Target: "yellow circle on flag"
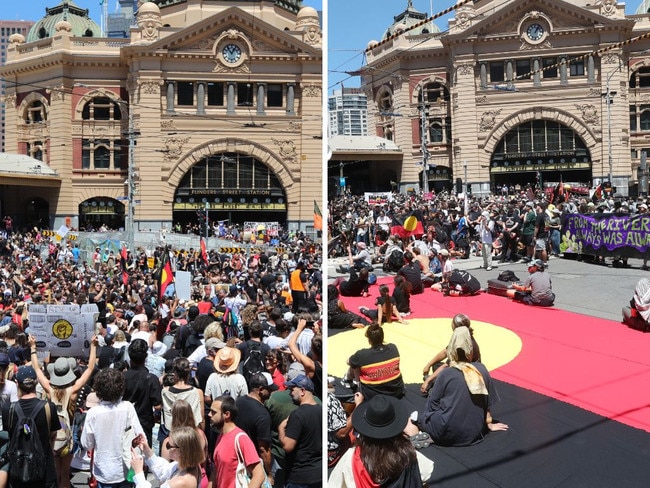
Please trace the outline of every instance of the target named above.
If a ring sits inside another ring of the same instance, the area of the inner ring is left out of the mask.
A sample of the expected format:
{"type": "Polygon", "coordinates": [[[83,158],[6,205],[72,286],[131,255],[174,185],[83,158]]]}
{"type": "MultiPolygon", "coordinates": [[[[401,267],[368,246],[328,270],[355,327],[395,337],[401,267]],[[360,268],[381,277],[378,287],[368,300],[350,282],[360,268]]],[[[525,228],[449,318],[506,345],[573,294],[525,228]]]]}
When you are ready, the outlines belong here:
{"type": "Polygon", "coordinates": [[[414,216],[409,216],[404,222],[404,226],[403,224],[404,229],[408,231],[412,231],[416,229],[417,225],[417,218],[414,216]]]}

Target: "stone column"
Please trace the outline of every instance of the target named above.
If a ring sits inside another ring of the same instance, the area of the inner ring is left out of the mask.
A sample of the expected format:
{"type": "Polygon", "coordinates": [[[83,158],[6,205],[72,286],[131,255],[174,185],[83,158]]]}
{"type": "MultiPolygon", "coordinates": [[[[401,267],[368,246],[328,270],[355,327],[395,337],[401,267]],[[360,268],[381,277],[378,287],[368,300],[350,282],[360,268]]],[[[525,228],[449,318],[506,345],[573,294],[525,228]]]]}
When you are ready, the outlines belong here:
{"type": "Polygon", "coordinates": [[[173,113],[174,111],[174,103],[175,91],[174,82],[172,81],[168,81],[167,84],[166,96],[167,108],[167,112],[169,113],[173,113]]]}
{"type": "Polygon", "coordinates": [[[198,82],[197,89],[197,115],[205,115],[205,87],[206,83],[202,81],[198,82]]]}
{"type": "Polygon", "coordinates": [[[542,74],[540,70],[540,58],[534,58],[533,61],[533,72],[534,70],[533,79],[533,85],[537,87],[542,85],[541,84],[541,74],[542,74]]]}
{"type": "Polygon", "coordinates": [[[236,82],[227,82],[227,114],[236,114],[235,107],[235,92],[236,82]]]}
{"type": "Polygon", "coordinates": [[[595,76],[595,64],[593,55],[589,54],[587,58],[587,71],[588,81],[589,83],[593,83],[596,81],[595,76]]]}
{"type": "Polygon", "coordinates": [[[514,81],[514,76],[513,61],[511,60],[507,60],[506,63],[506,83],[510,83],[514,81]]]}
{"type": "Polygon", "coordinates": [[[265,99],[266,83],[257,83],[257,115],[265,115],[265,109],[264,111],[265,103],[265,99]]]}
{"type": "Polygon", "coordinates": [[[295,83],[287,83],[287,96],[286,115],[295,115],[294,105],[295,99],[295,83]]]}
{"type": "Polygon", "coordinates": [[[567,59],[566,56],[560,56],[559,60],[560,64],[560,82],[563,86],[564,85],[568,84],[568,73],[567,68],[568,64],[566,63],[567,59]]]}
{"type": "Polygon", "coordinates": [[[487,88],[487,63],[485,62],[481,62],[480,65],[480,87],[483,89],[487,88]]]}

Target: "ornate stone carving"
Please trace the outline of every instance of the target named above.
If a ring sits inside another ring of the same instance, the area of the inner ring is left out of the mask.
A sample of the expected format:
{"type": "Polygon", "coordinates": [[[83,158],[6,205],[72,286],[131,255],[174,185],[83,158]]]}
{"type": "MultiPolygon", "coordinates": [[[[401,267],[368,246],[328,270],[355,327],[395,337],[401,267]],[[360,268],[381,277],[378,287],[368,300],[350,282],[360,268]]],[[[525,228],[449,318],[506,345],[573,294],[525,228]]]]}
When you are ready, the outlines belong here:
{"type": "Polygon", "coordinates": [[[290,162],[295,162],[297,158],[297,155],[294,141],[290,139],[284,140],[274,139],[273,137],[272,142],[278,146],[280,155],[282,158],[290,162]]]}
{"type": "Polygon", "coordinates": [[[322,87],[312,84],[304,87],[302,91],[304,96],[307,97],[320,97],[322,93],[322,87]]]}
{"type": "Polygon", "coordinates": [[[144,94],[160,94],[160,86],[162,86],[162,80],[148,80],[139,82],[140,88],[144,94]]]}
{"type": "Polygon", "coordinates": [[[163,142],[165,146],[164,154],[164,158],[169,161],[177,159],[182,153],[182,149],[185,144],[189,141],[190,137],[179,138],[181,137],[170,137],[168,138],[163,138],[163,142]]]}
{"type": "Polygon", "coordinates": [[[600,12],[602,16],[611,17],[617,13],[617,0],[598,0],[595,4],[600,6],[600,12]]]}
{"type": "Polygon", "coordinates": [[[64,100],[65,91],[65,87],[64,86],[60,86],[58,87],[49,88],[48,87],[47,92],[50,96],[50,102],[56,102],[64,100]]]}
{"type": "Polygon", "coordinates": [[[14,92],[13,94],[2,97],[2,102],[8,107],[12,108],[16,108],[16,95],[14,92]]]}
{"type": "Polygon", "coordinates": [[[587,104],[581,105],[576,104],[575,107],[582,113],[582,117],[585,123],[592,125],[599,125],[600,121],[599,120],[598,111],[595,106],[596,105],[591,104],[587,104]]]}
{"type": "Polygon", "coordinates": [[[606,52],[608,53],[603,54],[602,59],[603,63],[608,64],[618,64],[620,60],[620,57],[618,53],[610,52],[606,52]]]}
{"type": "Polygon", "coordinates": [[[496,117],[501,113],[502,109],[492,111],[486,111],[481,115],[481,119],[479,123],[479,132],[485,132],[493,129],[496,123],[496,117]]]}
{"type": "Polygon", "coordinates": [[[474,74],[474,68],[473,64],[462,64],[457,67],[457,75],[463,75],[465,76],[474,74]]]}
{"type": "Polygon", "coordinates": [[[477,96],[475,100],[477,104],[483,104],[488,103],[488,99],[487,95],[483,95],[481,96],[477,96]]]}
{"type": "Polygon", "coordinates": [[[589,89],[588,96],[591,97],[596,97],[600,98],[601,96],[601,90],[597,88],[593,87],[589,89]]]}
{"type": "Polygon", "coordinates": [[[229,67],[222,64],[217,60],[215,60],[216,64],[214,68],[213,67],[213,72],[222,73],[228,73],[228,74],[232,73],[236,74],[237,73],[242,73],[246,74],[250,73],[250,68],[248,63],[244,63],[238,66],[234,67],[229,67]]]}
{"type": "Polygon", "coordinates": [[[211,37],[198,40],[197,42],[189,46],[190,49],[205,50],[213,49],[212,48],[217,40],[218,37],[215,35],[211,37]]]}
{"type": "Polygon", "coordinates": [[[472,26],[472,21],[476,15],[475,10],[470,7],[462,7],[457,10],[455,18],[455,30],[464,30],[472,26]]]}
{"type": "Polygon", "coordinates": [[[527,42],[524,40],[520,46],[519,49],[520,51],[533,50],[550,49],[554,46],[547,40],[538,44],[531,44],[527,42]]]}
{"type": "Polygon", "coordinates": [[[176,130],[175,121],[172,119],[161,120],[161,129],[168,130],[176,130]]]}
{"type": "Polygon", "coordinates": [[[162,25],[161,16],[159,11],[142,10],[138,12],[137,20],[137,24],[140,30],[142,41],[153,42],[159,39],[159,30],[162,25]]]}
{"type": "Polygon", "coordinates": [[[291,131],[300,132],[302,129],[302,123],[293,121],[289,122],[289,130],[291,131]]]}
{"type": "Polygon", "coordinates": [[[311,25],[303,31],[303,41],[310,45],[317,45],[321,44],[321,32],[318,26],[311,25]]]}

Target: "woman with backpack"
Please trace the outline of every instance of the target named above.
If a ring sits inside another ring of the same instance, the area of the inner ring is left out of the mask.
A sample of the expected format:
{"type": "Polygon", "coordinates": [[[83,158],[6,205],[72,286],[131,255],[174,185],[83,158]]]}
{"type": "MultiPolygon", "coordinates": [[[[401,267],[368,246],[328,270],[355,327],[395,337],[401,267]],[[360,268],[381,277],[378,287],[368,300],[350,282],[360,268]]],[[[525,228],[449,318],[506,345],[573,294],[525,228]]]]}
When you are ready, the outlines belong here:
{"type": "Polygon", "coordinates": [[[190,376],[191,368],[189,360],[183,357],[178,357],[173,360],[173,385],[167,386],[162,389],[162,414],[158,438],[162,447],[162,442],[169,434],[172,428],[172,406],[177,400],[182,399],[188,402],[192,407],[196,421],[196,427],[204,429],[204,417],[203,419],[204,408],[203,404],[204,396],[203,392],[191,384],[190,376]]]}
{"type": "Polygon", "coordinates": [[[75,359],[62,357],[47,366],[49,379],[44,374],[36,357],[36,338],[31,334],[28,339],[31,350],[31,364],[37,375],[37,379],[47,397],[56,405],[58,418],[62,428],[58,431],[53,447],[57,477],[57,487],[62,488],[70,488],[70,466],[72,459],[72,420],[78,394],[83,387],[90,379],[94,373],[97,356],[98,337],[96,335],[92,337],[88,362],[88,366],[78,379],[75,370],[77,364],[75,359]]]}

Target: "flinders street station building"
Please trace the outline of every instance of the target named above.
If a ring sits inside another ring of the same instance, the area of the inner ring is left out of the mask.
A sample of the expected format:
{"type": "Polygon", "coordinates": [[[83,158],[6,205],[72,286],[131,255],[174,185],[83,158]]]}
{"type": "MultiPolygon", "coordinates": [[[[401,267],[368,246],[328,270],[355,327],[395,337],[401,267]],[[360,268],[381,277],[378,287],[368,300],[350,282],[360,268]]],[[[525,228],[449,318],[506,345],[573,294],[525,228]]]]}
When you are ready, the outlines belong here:
{"type": "Polygon", "coordinates": [[[362,86],[368,98],[369,133],[389,140],[402,152],[393,165],[382,162],[375,176],[376,190],[398,184],[401,190],[424,187],[439,191],[467,185],[474,194],[482,194],[505,186],[562,182],[590,187],[609,180],[620,195],[631,195],[648,190],[644,155],[650,153],[650,18],[647,4],[641,4],[635,15],[625,15],[625,5],[614,0],[482,0],[457,2],[446,31],[442,32],[425,13],[417,11],[409,0],[404,12],[396,11],[395,22],[366,45],[366,64],[362,69],[362,86]]]}
{"type": "Polygon", "coordinates": [[[35,23],[27,35],[13,34],[9,40],[6,62],[0,69],[5,85],[6,152],[0,162],[3,215],[12,215],[17,225],[41,225],[46,228],[106,225],[118,230],[131,215],[135,230],[155,230],[197,220],[197,212],[209,212],[210,220],[249,221],[277,221],[293,230],[313,229],[314,202],[322,199],[322,36],[319,13],[295,0],[220,1],[216,0],[173,0],[139,1],[124,35],[110,38],[72,0],[64,0],[48,9],[45,17],[35,23]]]}

